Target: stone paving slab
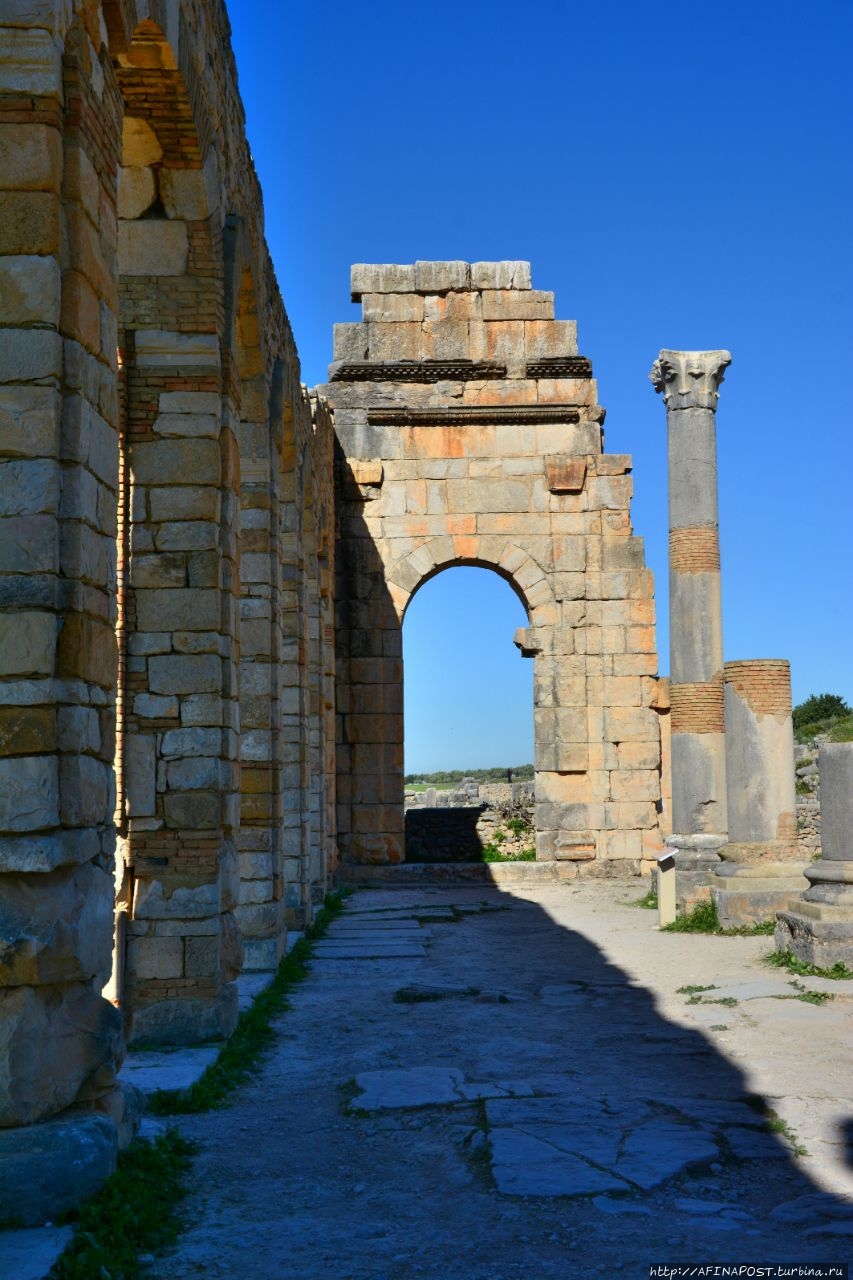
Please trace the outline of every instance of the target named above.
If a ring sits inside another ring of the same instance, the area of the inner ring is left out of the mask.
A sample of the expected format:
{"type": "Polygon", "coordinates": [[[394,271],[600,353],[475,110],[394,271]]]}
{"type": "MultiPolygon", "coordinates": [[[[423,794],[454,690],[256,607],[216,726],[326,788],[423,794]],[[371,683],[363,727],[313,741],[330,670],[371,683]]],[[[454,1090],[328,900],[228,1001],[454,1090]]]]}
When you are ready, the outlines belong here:
{"type": "Polygon", "coordinates": [[[177,1049],[170,1051],[135,1051],[128,1054],[119,1073],[119,1080],[131,1084],[148,1094],[161,1089],[168,1090],[187,1089],[193,1085],[216,1059],[220,1050],[220,1045],[177,1049]]]}
{"type": "Polygon", "coordinates": [[[69,1226],[56,1227],[50,1226],[4,1231],[0,1232],[0,1277],[4,1280],[42,1280],[48,1273],[71,1239],[73,1228],[69,1226]]]}
{"type": "Polygon", "coordinates": [[[849,1160],[853,1089],[845,1043],[853,1031],[853,1011],[845,1000],[818,1007],[765,994],[767,938],[663,934],[652,914],[627,907],[638,885],[608,882],[492,893],[482,910],[483,889],[370,890],[358,895],[341,920],[382,919],[386,908],[411,924],[441,905],[454,927],[431,926],[429,943],[417,957],[353,960],[346,954],[364,939],[342,936],[343,954],[318,959],[276,1025],[281,1035],[261,1069],[220,1113],[180,1118],[180,1129],[200,1144],[185,1236],[178,1247],[148,1270],[149,1280],[419,1280],[554,1280],[648,1275],[650,1264],[678,1260],[810,1262],[844,1259],[851,1208],[836,1189],[853,1191],[849,1160]],[[733,1007],[691,1004],[679,986],[711,984],[754,991],[733,1007]],[[768,1128],[771,1109],[791,1128],[791,1139],[768,1128]]]}
{"type": "Polygon", "coordinates": [[[425,946],[407,942],[356,942],[348,943],[344,941],[340,943],[333,940],[325,940],[315,944],[313,956],[322,959],[379,959],[424,958],[427,953],[425,946]]]}

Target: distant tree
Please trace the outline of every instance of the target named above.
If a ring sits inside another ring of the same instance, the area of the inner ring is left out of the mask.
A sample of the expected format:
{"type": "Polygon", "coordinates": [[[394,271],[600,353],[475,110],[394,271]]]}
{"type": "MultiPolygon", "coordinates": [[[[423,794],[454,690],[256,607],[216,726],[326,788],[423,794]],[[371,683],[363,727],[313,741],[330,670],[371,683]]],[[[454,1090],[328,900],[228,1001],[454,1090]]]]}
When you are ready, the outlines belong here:
{"type": "Polygon", "coordinates": [[[805,727],[824,721],[851,715],[851,709],[842,696],[826,693],[818,695],[813,695],[793,709],[793,724],[795,731],[799,731],[805,727]]]}

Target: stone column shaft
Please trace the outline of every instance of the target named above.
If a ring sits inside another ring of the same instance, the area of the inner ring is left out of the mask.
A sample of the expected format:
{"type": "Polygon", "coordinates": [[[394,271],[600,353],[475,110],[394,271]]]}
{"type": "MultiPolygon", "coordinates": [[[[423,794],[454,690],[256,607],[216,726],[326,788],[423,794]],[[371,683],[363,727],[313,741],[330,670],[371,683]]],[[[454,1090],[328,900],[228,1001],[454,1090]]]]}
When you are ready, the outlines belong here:
{"type": "Polygon", "coordinates": [[[810,885],[799,902],[777,916],[776,943],[779,950],[792,950],[799,959],[823,967],[830,967],[839,962],[853,969],[853,743],[828,743],[821,746],[819,759],[822,857],[805,868],[805,875],[810,885]]]}
{"type": "Polygon", "coordinates": [[[721,600],[717,494],[715,415],[719,385],[731,358],[727,351],[680,352],[664,350],[653,367],[650,380],[663,396],[667,407],[669,488],[672,781],[672,843],[679,851],[678,868],[700,870],[716,864],[716,851],[725,841],[727,825],[721,600]]]}

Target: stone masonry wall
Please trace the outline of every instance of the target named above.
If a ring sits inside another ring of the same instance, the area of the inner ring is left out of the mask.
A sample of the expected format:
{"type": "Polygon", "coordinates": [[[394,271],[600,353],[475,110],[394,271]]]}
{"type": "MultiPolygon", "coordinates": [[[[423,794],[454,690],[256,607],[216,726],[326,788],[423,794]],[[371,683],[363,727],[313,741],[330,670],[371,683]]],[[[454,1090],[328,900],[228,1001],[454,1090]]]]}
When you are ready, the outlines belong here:
{"type": "Polygon", "coordinates": [[[236,1015],[234,979],[242,963],[270,968],[283,950],[287,925],[303,927],[323,894],[334,862],[333,428],[328,410],[301,387],[297,354],[265,245],[260,192],[246,140],[224,5],[206,0],[70,0],[67,5],[6,6],[0,19],[0,803],[0,1127],[28,1124],[75,1105],[118,1116],[114,1079],[124,1029],[131,1038],[181,1042],[228,1032],[236,1015]],[[100,995],[112,968],[119,1011],[100,995]],[[116,955],[112,953],[115,890],[122,923],[116,955]]]}
{"type": "Polygon", "coordinates": [[[524,603],[531,624],[515,639],[523,655],[534,658],[537,857],[578,863],[616,858],[635,871],[660,848],[661,759],[652,579],[630,526],[631,458],[602,452],[602,410],[588,360],[578,355],[575,322],[554,319],[553,294],[533,289],[527,262],[355,265],[351,296],[362,303],[362,322],[335,326],[334,362],[322,393],[333,407],[339,446],[339,542],[337,608],[338,694],[338,832],[343,858],[357,863],[403,860],[402,699],[401,626],[409,598],[430,575],[455,564],[483,565],[506,577],[524,603]]]}

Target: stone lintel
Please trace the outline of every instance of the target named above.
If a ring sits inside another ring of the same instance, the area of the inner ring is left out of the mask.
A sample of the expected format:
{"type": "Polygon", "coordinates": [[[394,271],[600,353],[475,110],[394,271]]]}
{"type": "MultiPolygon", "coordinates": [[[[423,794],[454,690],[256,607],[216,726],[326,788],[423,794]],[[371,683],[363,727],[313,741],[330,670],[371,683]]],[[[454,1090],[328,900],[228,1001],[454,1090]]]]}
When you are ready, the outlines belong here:
{"type": "Polygon", "coordinates": [[[368,410],[368,424],[394,426],[434,426],[439,427],[472,425],[561,423],[576,424],[580,422],[580,414],[577,408],[566,405],[530,406],[504,406],[475,405],[462,407],[420,410],[408,408],[377,408],[368,410]]]}
{"type": "Polygon", "coordinates": [[[718,402],[718,389],[723,380],[725,370],[731,362],[731,354],[725,350],[701,351],[676,351],[663,349],[653,365],[649,377],[656,391],[662,393],[668,410],[704,408],[715,410],[718,402]]]}

